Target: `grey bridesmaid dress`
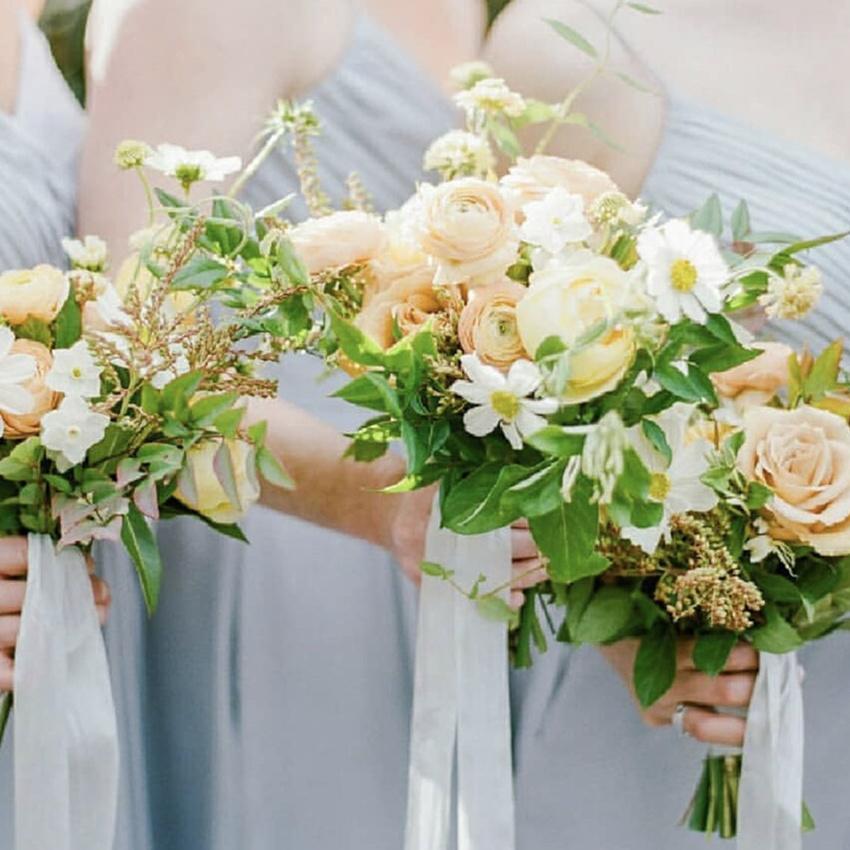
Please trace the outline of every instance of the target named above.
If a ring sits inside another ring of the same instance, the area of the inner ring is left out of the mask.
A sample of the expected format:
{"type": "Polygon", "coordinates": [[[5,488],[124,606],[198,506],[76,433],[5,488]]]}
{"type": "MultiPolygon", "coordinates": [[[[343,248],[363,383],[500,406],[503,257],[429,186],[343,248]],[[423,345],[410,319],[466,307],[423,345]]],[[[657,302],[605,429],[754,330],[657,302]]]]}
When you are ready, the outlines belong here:
{"type": "MultiPolygon", "coordinates": [[[[678,737],[670,728],[650,729],[643,725],[620,680],[596,650],[586,647],[540,660],[549,672],[535,683],[537,697],[533,713],[525,716],[517,744],[518,850],[695,850],[706,847],[706,838],[675,826],[694,791],[705,747],[691,740],[678,737]]],[[[749,202],[754,230],[796,233],[808,237],[850,229],[850,166],[765,133],[673,93],[669,95],[664,137],[641,195],[671,215],[682,215],[700,206],[711,192],[718,191],[728,216],[741,197],[749,202]]],[[[818,829],[804,838],[805,850],[833,850],[850,847],[850,815],[847,808],[847,760],[850,753],[850,635],[839,633],[800,652],[807,674],[804,686],[806,719],[805,794],[818,829]]],[[[816,311],[801,323],[771,322],[766,332],[797,347],[807,343],[815,352],[836,337],[844,337],[850,322],[850,240],[821,247],[808,258],[824,272],[825,293],[816,311]]]]}

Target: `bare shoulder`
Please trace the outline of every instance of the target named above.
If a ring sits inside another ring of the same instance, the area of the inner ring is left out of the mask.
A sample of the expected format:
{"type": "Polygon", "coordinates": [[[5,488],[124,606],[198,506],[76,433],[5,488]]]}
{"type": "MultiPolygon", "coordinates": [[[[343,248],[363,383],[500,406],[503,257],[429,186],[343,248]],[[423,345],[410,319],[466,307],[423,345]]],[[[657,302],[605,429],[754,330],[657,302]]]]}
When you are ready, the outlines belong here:
{"type": "Polygon", "coordinates": [[[0,112],[10,112],[14,107],[15,96],[17,89],[19,57],[20,52],[18,28],[16,19],[17,11],[13,0],[0,0],[0,112]]]}
{"type": "MultiPolygon", "coordinates": [[[[551,101],[560,101],[593,73],[597,61],[562,38],[547,24],[547,20],[561,21],[584,38],[600,56],[608,53],[608,67],[653,90],[659,88],[652,74],[639,58],[639,50],[633,49],[631,23],[624,10],[616,21],[614,30],[610,32],[606,19],[612,4],[599,0],[593,4],[560,0],[515,0],[496,21],[487,43],[485,56],[495,69],[513,87],[528,96],[551,101]]],[[[623,150],[617,150],[597,135],[583,128],[570,127],[560,130],[549,149],[551,153],[585,159],[610,172],[623,189],[633,194],[639,190],[657,148],[663,122],[664,105],[661,97],[645,93],[626,83],[613,72],[593,79],[576,101],[575,109],[583,113],[623,150]]]]}

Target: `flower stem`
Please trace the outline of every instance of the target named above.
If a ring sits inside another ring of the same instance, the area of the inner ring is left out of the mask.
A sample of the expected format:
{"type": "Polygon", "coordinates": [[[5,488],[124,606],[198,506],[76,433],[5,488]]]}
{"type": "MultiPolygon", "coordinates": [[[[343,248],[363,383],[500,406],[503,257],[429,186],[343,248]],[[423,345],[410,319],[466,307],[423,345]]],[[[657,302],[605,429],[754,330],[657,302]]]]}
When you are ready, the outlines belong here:
{"type": "Polygon", "coordinates": [[[227,197],[232,199],[236,197],[246,184],[255,174],[263,163],[273,151],[285,134],[285,130],[281,129],[271,134],[259,152],[233,183],[227,195],[227,197]]]}

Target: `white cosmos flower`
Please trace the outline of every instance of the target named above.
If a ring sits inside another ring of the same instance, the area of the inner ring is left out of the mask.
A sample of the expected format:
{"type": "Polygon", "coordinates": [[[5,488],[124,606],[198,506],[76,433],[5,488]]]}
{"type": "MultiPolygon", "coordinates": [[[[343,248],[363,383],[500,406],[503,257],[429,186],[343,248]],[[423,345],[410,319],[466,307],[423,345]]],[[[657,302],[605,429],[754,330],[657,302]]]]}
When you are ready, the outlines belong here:
{"type": "Polygon", "coordinates": [[[227,176],[240,170],[242,166],[241,158],[237,156],[218,158],[210,152],[205,150],[191,151],[179,146],[165,143],[160,145],[145,161],[145,165],[175,178],[186,188],[199,181],[209,181],[218,182],[224,180],[227,176]]]}
{"type": "Polygon", "coordinates": [[[716,313],[722,308],[724,286],[728,283],[729,269],[718,248],[714,239],[710,234],[694,229],[684,220],[671,220],[658,227],[649,227],[642,232],[637,243],[638,254],[647,266],[647,291],[654,299],[661,315],[669,322],[678,322],[683,315],[698,323],[704,324],[708,313],[716,313]]]}
{"type": "Polygon", "coordinates": [[[58,349],[53,352],[54,360],[53,365],[46,377],[45,382],[48,388],[65,395],[86,398],[94,397],[100,394],[102,369],[97,363],[84,340],[80,340],[69,349],[58,349]]]}
{"type": "Polygon", "coordinates": [[[525,219],[520,230],[520,235],[523,241],[543,249],[549,255],[559,255],[567,246],[582,242],[592,234],[592,228],[585,215],[583,198],[577,194],[572,194],[560,186],[548,192],[542,200],[529,202],[522,209],[525,219]]]}
{"type": "Polygon", "coordinates": [[[651,474],[650,497],[663,505],[663,515],[660,525],[647,528],[626,527],[622,529],[622,536],[650,554],[654,553],[662,537],[669,539],[671,517],[689,512],[706,512],[717,506],[716,492],[701,481],[701,477],[709,468],[709,458],[712,448],[708,440],[698,439],[691,442],[685,441],[691,409],[685,405],[675,405],[654,419],[665,435],[672,454],[671,463],[654,448],[639,426],[630,430],[634,448],[651,474]]]}
{"type": "MultiPolygon", "coordinates": [[[[32,394],[22,385],[35,376],[37,368],[36,360],[31,355],[10,353],[15,340],[13,332],[7,327],[0,327],[0,412],[15,415],[27,414],[32,410],[33,402],[32,394]]],[[[0,437],[3,433],[4,427],[2,416],[0,416],[0,437]]]]}
{"type": "Polygon", "coordinates": [[[108,257],[108,250],[105,241],[97,236],[87,235],[83,240],[62,238],[61,243],[74,268],[95,272],[100,272],[105,269],[108,257]]]}
{"type": "Polygon", "coordinates": [[[491,433],[498,425],[513,448],[522,449],[523,437],[531,434],[548,424],[543,415],[554,413],[558,407],[558,401],[550,398],[538,399],[529,398],[542,384],[542,376],[536,365],[525,359],[515,361],[506,375],[493,367],[483,364],[476,354],[466,354],[461,359],[461,364],[470,381],[460,380],[455,382],[450,390],[474,406],[464,414],[464,425],[467,432],[475,436],[482,437],[491,433]]]}
{"type": "Polygon", "coordinates": [[[61,470],[83,462],[89,448],[102,440],[110,420],[108,416],[92,411],[84,400],[77,396],[67,396],[57,409],[46,414],[42,420],[41,440],[46,449],[58,455],[57,463],[61,470]]]}

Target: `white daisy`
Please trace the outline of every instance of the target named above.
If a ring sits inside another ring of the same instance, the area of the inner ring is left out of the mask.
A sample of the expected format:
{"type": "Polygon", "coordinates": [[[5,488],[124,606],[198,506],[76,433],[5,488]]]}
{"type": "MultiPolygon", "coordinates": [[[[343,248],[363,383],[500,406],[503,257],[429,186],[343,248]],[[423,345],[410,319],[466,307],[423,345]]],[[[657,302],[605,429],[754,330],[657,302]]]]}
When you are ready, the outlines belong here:
{"type": "Polygon", "coordinates": [[[637,251],[647,267],[647,290],[655,300],[660,313],[668,322],[678,322],[683,315],[698,323],[704,324],[708,313],[719,312],[723,302],[723,289],[729,280],[729,269],[720,252],[714,239],[710,234],[694,229],[684,220],[671,220],[658,227],[645,229],[638,238],[637,251]]]}
{"type": "Polygon", "coordinates": [[[482,437],[491,433],[498,425],[513,448],[520,449],[523,444],[523,437],[531,434],[548,424],[543,415],[554,413],[558,408],[558,401],[550,398],[538,399],[528,398],[542,385],[542,376],[536,365],[527,360],[517,360],[506,375],[493,367],[483,364],[476,354],[468,354],[461,357],[461,364],[470,381],[460,380],[455,382],[450,390],[474,406],[464,414],[464,425],[467,432],[475,436],[482,437]]]}
{"type": "Polygon", "coordinates": [[[654,553],[662,537],[669,539],[671,518],[680,513],[710,511],[717,503],[717,494],[700,479],[708,469],[711,446],[707,440],[699,439],[690,442],[686,441],[690,408],[684,405],[676,405],[654,419],[663,431],[671,451],[672,459],[669,464],[647,438],[639,426],[630,430],[634,448],[651,474],[650,498],[663,505],[662,520],[658,526],[643,528],[626,527],[622,529],[622,536],[650,554],[654,553]]]}
{"type": "MultiPolygon", "coordinates": [[[[31,355],[10,353],[15,340],[13,332],[7,327],[0,327],[0,414],[22,415],[31,412],[33,404],[32,395],[23,385],[35,376],[37,368],[35,359],[31,355]]],[[[2,416],[0,416],[0,437],[4,429],[2,416]]]]}
{"type": "Polygon", "coordinates": [[[205,150],[191,151],[173,144],[162,144],[145,160],[145,165],[169,176],[176,178],[186,190],[195,182],[204,181],[220,182],[229,175],[241,170],[242,164],[241,158],[236,156],[217,158],[210,152],[205,150]]]}
{"type": "Polygon", "coordinates": [[[57,454],[57,464],[62,471],[83,462],[89,448],[102,440],[110,420],[107,415],[93,412],[82,398],[74,396],[67,396],[57,409],[46,414],[42,420],[41,440],[46,449],[57,454]]]}
{"type": "Polygon", "coordinates": [[[525,218],[520,230],[520,236],[524,242],[541,248],[549,255],[559,255],[567,246],[582,242],[592,234],[593,230],[585,215],[584,202],[580,195],[572,194],[560,186],[548,192],[541,200],[528,203],[522,209],[525,218]]]}
{"type": "Polygon", "coordinates": [[[100,394],[102,370],[91,353],[87,344],[83,339],[67,349],[58,349],[53,352],[54,362],[44,381],[48,388],[65,395],[83,398],[91,398],[100,394]]]}

